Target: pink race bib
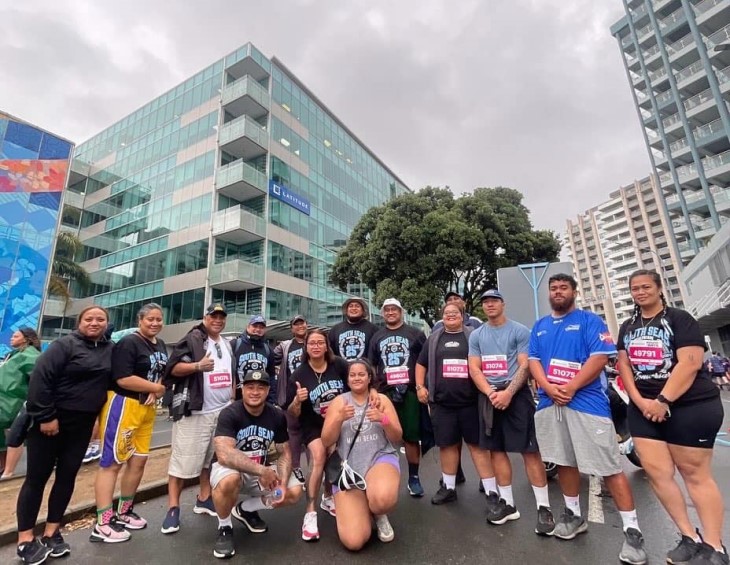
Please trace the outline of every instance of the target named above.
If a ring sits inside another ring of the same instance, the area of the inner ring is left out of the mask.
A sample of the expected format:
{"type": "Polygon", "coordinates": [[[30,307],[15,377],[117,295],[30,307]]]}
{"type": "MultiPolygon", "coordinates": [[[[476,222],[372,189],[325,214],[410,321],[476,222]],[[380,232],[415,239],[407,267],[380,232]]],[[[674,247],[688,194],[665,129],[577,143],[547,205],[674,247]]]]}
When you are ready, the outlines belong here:
{"type": "Polygon", "coordinates": [[[468,363],[467,360],[459,359],[443,359],[442,372],[443,378],[469,379],[468,363]]]}
{"type": "Polygon", "coordinates": [[[408,384],[410,380],[409,377],[408,367],[406,365],[402,367],[389,367],[385,369],[386,380],[386,384],[391,385],[408,384]]]}
{"type": "Polygon", "coordinates": [[[628,350],[628,354],[631,364],[637,366],[657,366],[663,364],[663,344],[661,340],[649,339],[635,339],[629,343],[628,350]]]}
{"type": "Polygon", "coordinates": [[[569,382],[577,375],[581,368],[581,364],[576,362],[571,362],[558,359],[551,359],[546,376],[550,383],[561,385],[569,382]]]}
{"type": "Polygon", "coordinates": [[[207,374],[209,386],[212,389],[218,389],[231,388],[232,384],[231,374],[227,372],[211,372],[207,374]]]}
{"type": "Polygon", "coordinates": [[[506,355],[481,355],[481,365],[482,371],[485,377],[508,377],[508,364],[506,355]]]}

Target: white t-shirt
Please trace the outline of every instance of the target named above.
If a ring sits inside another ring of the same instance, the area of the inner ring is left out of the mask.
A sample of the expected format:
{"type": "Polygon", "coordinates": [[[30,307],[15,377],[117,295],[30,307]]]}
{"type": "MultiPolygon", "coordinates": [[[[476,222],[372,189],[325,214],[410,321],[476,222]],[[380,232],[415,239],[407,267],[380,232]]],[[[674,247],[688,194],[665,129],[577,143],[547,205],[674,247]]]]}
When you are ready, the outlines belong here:
{"type": "Polygon", "coordinates": [[[204,373],[203,396],[203,405],[201,410],[194,412],[200,414],[218,411],[231,403],[232,389],[232,383],[231,368],[232,364],[231,353],[228,342],[220,336],[217,341],[210,338],[206,341],[206,349],[215,364],[212,371],[204,373]]]}

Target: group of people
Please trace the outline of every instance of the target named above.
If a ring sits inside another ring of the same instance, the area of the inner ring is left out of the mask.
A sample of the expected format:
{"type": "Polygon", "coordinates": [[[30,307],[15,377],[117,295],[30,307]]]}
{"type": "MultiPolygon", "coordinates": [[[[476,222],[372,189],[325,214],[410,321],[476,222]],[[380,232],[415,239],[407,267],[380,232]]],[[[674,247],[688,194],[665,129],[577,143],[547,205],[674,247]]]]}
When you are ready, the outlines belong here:
{"type": "Polygon", "coordinates": [[[231,341],[224,337],[227,313],[222,304],[209,305],[201,322],[169,351],[157,336],[162,328],[162,309],[153,303],[139,310],[139,329],[113,346],[103,337],[108,320],[106,310],[92,305],[80,313],[76,332],[53,343],[37,360],[30,379],[27,408],[32,424],[27,431],[28,473],[18,499],[18,554],[27,564],[70,553],[58,529],[96,419],[100,413],[101,458],[96,479],[97,519],[89,539],[98,542],[123,542],[148,522],[134,510],[134,498],[148,456],[156,400],[171,388],[173,427],[168,486],[168,510],[161,526],[162,534],[173,534],[181,528],[180,495],[187,478],[200,481],[193,512],[218,518],[213,554],[220,559],[234,556],[233,517],[254,534],[269,530],[259,511],[293,505],[306,496],[301,536],[304,541],[319,540],[318,508],[335,518],[340,541],[349,550],[358,551],[370,539],[374,524],[379,540],[390,543],[396,535],[388,517],[397,504],[401,470],[398,447],[405,447],[408,494],[419,499],[426,494],[418,473],[422,452],[432,440],[439,449],[442,477],[430,501],[436,506],[457,501],[461,447],[465,442],[484,491],[487,522],[496,526],[521,518],[513,494],[510,453],[520,453],[535,500],[535,534],[569,540],[588,530],[580,502],[580,472],[602,477],[621,515],[624,537],[618,558],[629,564],[648,562],[630,485],[623,472],[606,391],[605,365],[613,357],[631,400],[628,424],[652,487],[682,536],[666,556],[669,563],[729,563],[721,538],[724,502],[711,473],[712,447],[723,418],[722,402],[703,361],[705,344],[697,323],[687,312],[666,306],[657,272],[641,270],[629,277],[635,314],[621,326],[616,344],[599,316],[576,308],[576,281],[568,274],[553,275],[548,282],[551,314],[537,321],[532,330],[508,318],[504,298],[498,290],[487,290],[479,297],[485,322],[467,314],[460,294],[449,292],[438,323],[429,336],[404,321],[405,310],[396,298],[386,299],[381,309],[383,328],[370,323],[366,302],[354,297],[343,304],[343,321],[328,332],[309,328],[303,315],[290,320],[292,338],[272,348],[266,340],[266,319],[253,315],[241,336],[231,341]],[[47,523],[41,539],[32,536],[43,490],[55,465],[56,479],[49,498],[47,523]],[[556,464],[564,507],[558,515],[551,509],[544,460],[556,464]],[[699,516],[701,530],[692,525],[674,470],[681,476],[699,516]],[[121,497],[113,504],[113,488],[122,466],[121,497]],[[537,386],[537,406],[530,387],[530,376],[537,386]],[[308,475],[301,470],[302,454],[306,454],[308,475]]]}

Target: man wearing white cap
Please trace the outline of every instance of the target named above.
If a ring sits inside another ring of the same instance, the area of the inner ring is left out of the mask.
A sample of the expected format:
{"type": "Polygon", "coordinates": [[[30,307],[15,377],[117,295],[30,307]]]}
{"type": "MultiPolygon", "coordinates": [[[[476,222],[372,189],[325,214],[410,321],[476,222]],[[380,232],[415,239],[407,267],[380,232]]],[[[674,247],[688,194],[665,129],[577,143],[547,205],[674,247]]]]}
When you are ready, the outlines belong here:
{"type": "Polygon", "coordinates": [[[408,489],[411,496],[422,497],[424,493],[419,477],[420,449],[420,406],[415,387],[415,365],[426,339],[425,334],[416,328],[403,322],[404,309],[396,298],[388,298],[383,304],[381,311],[386,327],[378,330],[371,340],[369,352],[369,357],[377,372],[376,385],[379,391],[387,395],[394,404],[403,429],[403,437],[409,469],[408,489]]]}

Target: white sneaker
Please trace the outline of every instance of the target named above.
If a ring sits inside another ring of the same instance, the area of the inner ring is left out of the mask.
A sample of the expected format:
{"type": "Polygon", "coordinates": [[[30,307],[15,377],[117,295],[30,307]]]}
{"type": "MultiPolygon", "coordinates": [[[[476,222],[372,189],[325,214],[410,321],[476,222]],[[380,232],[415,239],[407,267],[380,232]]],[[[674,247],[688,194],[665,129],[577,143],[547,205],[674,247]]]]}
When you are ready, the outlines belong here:
{"type": "Polygon", "coordinates": [[[302,539],[305,541],[317,541],[320,537],[318,529],[317,516],[316,510],[315,512],[308,512],[305,514],[302,529],[302,539]]]}
{"type": "Polygon", "coordinates": [[[95,460],[100,459],[101,455],[101,449],[99,443],[90,443],[82,461],[84,464],[89,463],[95,460]]]}
{"type": "Polygon", "coordinates": [[[377,532],[378,537],[381,542],[386,543],[393,541],[394,537],[394,531],[390,523],[387,515],[381,515],[375,517],[377,532]]]}
{"type": "Polygon", "coordinates": [[[332,517],[336,517],[336,512],[334,498],[335,497],[331,496],[327,497],[323,495],[320,506],[324,511],[329,513],[332,517]]]}

